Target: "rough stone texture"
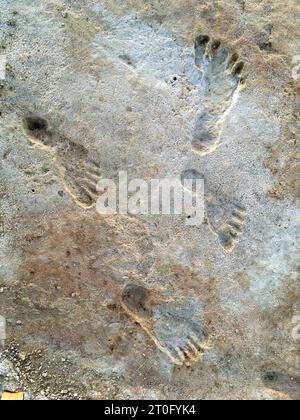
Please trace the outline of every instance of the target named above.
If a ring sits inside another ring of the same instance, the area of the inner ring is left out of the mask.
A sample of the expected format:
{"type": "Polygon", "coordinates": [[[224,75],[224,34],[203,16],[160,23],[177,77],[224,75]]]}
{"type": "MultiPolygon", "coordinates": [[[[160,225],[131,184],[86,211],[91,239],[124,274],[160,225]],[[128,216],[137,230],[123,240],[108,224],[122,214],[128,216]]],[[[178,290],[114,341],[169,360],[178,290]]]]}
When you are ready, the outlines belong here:
{"type": "Polygon", "coordinates": [[[300,315],[299,288],[299,109],[300,83],[293,71],[293,57],[300,55],[300,9],[297,1],[187,0],[64,0],[60,1],[0,0],[0,46],[7,57],[7,75],[1,86],[0,146],[1,162],[0,315],[7,319],[7,338],[0,364],[0,381],[6,389],[25,389],[34,398],[89,398],[298,399],[300,395],[299,343],[293,334],[293,319],[300,315]],[[116,179],[119,170],[127,170],[130,178],[160,178],[188,173],[204,177],[206,184],[206,223],[199,227],[187,227],[182,217],[101,216],[95,211],[93,191],[83,187],[98,176],[116,179]],[[233,73],[229,76],[226,69],[230,56],[233,73]],[[204,50],[213,47],[208,58],[204,50]]]}

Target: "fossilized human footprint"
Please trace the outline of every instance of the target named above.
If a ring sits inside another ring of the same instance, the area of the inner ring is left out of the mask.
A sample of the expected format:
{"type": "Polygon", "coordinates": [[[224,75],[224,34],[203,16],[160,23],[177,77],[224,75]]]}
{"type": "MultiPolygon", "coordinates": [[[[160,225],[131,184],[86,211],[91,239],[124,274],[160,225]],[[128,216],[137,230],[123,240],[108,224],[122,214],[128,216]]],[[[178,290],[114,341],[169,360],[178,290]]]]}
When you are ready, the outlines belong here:
{"type": "Polygon", "coordinates": [[[122,296],[122,305],[128,315],[143,328],[146,333],[150,336],[160,351],[167,355],[174,364],[180,366],[189,366],[199,360],[208,346],[208,341],[207,336],[202,326],[197,324],[191,320],[191,306],[187,304],[186,306],[178,303],[170,302],[165,301],[161,296],[157,296],[154,292],[147,289],[141,286],[130,284],[125,287],[122,296]]]}
{"type": "Polygon", "coordinates": [[[243,234],[247,213],[243,207],[236,203],[232,203],[231,207],[231,211],[228,217],[224,222],[218,229],[214,229],[210,222],[210,226],[214,232],[218,235],[219,241],[225,251],[229,253],[233,251],[240,240],[241,235],[243,234]]]}
{"type": "MultiPolygon", "coordinates": [[[[228,200],[223,197],[223,200],[211,191],[208,188],[205,184],[205,208],[206,218],[211,231],[218,237],[219,241],[225,252],[229,253],[233,251],[239,242],[244,232],[247,214],[246,209],[241,205],[233,201],[228,200]]],[[[188,169],[181,174],[182,183],[185,179],[192,179],[196,180],[206,178],[200,172],[194,169],[188,169]]]]}
{"type": "Polygon", "coordinates": [[[60,176],[61,176],[65,189],[72,197],[78,205],[84,208],[91,208],[95,203],[97,199],[97,194],[96,185],[101,176],[99,165],[95,162],[89,159],[88,152],[84,147],[49,129],[47,121],[42,118],[30,115],[23,120],[24,126],[28,137],[31,142],[41,148],[50,149],[54,152],[54,162],[60,176]]]}
{"type": "Polygon", "coordinates": [[[195,62],[202,72],[201,88],[203,89],[204,99],[203,109],[197,114],[193,135],[192,146],[194,152],[202,156],[211,153],[216,150],[220,143],[220,136],[225,117],[227,113],[233,105],[235,98],[235,94],[241,84],[244,63],[239,60],[238,54],[232,51],[226,46],[219,41],[213,41],[207,36],[199,35],[195,41],[195,62]]]}

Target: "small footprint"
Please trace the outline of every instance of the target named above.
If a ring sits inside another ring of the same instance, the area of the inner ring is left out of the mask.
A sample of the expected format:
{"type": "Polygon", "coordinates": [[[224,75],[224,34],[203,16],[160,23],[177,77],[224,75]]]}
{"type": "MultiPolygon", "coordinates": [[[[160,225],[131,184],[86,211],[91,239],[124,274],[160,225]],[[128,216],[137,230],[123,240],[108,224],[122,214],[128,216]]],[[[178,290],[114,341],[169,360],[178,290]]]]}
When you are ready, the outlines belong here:
{"type": "Polygon", "coordinates": [[[199,35],[195,41],[195,64],[202,70],[202,77],[201,86],[204,91],[205,97],[205,108],[197,115],[193,134],[192,147],[194,152],[202,156],[209,154],[216,150],[220,144],[220,138],[225,118],[235,101],[235,94],[243,81],[242,74],[244,63],[240,61],[237,53],[233,52],[226,46],[217,40],[213,41],[207,36],[199,35]]]}
{"type": "Polygon", "coordinates": [[[57,133],[50,130],[46,120],[37,116],[31,116],[24,118],[23,123],[30,142],[43,149],[54,151],[54,162],[57,170],[63,182],[65,189],[72,197],[80,207],[87,209],[93,207],[98,198],[97,193],[96,186],[101,176],[100,169],[98,163],[89,159],[88,152],[82,145],[76,143],[57,133]]]}
{"type": "MultiPolygon", "coordinates": [[[[219,241],[225,252],[230,253],[233,251],[239,242],[241,237],[244,232],[247,214],[245,208],[236,203],[226,202],[222,202],[216,199],[216,197],[208,191],[205,191],[205,195],[206,201],[205,205],[206,211],[206,219],[211,230],[214,234],[218,236],[219,241]]],[[[188,169],[183,172],[181,176],[182,184],[186,178],[194,180],[200,179],[202,180],[206,178],[198,171],[194,169],[188,169]]],[[[205,185],[205,190],[206,190],[207,185],[205,185]]]]}
{"type": "Polygon", "coordinates": [[[122,305],[127,314],[142,327],[145,332],[149,335],[159,350],[169,357],[172,363],[178,366],[190,366],[201,358],[208,347],[208,343],[207,336],[202,327],[191,320],[191,305],[182,306],[172,302],[166,302],[159,296],[155,296],[155,293],[141,286],[130,284],[125,287],[122,296],[122,305]]]}
{"type": "Polygon", "coordinates": [[[244,229],[246,221],[247,212],[244,208],[237,204],[233,204],[233,208],[232,212],[230,216],[221,228],[216,232],[218,235],[220,243],[225,251],[225,252],[230,253],[234,250],[240,239],[240,236],[244,233],[244,229]]]}

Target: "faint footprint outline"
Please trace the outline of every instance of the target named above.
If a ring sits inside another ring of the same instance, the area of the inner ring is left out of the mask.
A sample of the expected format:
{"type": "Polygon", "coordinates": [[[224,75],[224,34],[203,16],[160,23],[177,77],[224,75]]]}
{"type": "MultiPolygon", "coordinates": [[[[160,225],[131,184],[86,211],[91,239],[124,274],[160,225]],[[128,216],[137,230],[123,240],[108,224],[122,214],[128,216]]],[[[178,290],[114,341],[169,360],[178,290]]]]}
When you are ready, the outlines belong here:
{"type": "Polygon", "coordinates": [[[205,35],[199,35],[195,40],[194,48],[195,58],[195,65],[202,71],[201,86],[205,96],[203,103],[204,108],[197,114],[193,132],[192,147],[192,151],[197,154],[204,156],[213,153],[221,144],[220,139],[225,121],[228,115],[235,103],[240,89],[244,81],[242,74],[244,66],[244,62],[239,60],[238,54],[218,40],[211,40],[209,36],[205,35]]]}
{"type": "Polygon", "coordinates": [[[96,186],[101,177],[101,171],[98,163],[90,159],[87,149],[83,146],[54,131],[50,131],[48,121],[36,115],[31,114],[23,118],[23,124],[27,137],[32,144],[43,150],[53,153],[53,158],[54,164],[61,179],[65,190],[81,208],[88,209],[92,208],[96,203],[98,196],[96,186]]]}
{"type": "Polygon", "coordinates": [[[121,305],[128,316],[141,327],[152,340],[158,349],[169,358],[174,365],[188,367],[197,362],[201,359],[205,351],[209,349],[210,347],[205,331],[200,329],[195,323],[186,317],[177,314],[183,306],[165,301],[150,290],[144,287],[133,284],[128,284],[123,290],[121,298],[121,305]],[[180,330],[185,330],[180,337],[176,336],[176,327],[180,330]],[[169,334],[171,330],[172,339],[161,334],[169,334]],[[174,310],[174,304],[178,309],[174,310]]]}

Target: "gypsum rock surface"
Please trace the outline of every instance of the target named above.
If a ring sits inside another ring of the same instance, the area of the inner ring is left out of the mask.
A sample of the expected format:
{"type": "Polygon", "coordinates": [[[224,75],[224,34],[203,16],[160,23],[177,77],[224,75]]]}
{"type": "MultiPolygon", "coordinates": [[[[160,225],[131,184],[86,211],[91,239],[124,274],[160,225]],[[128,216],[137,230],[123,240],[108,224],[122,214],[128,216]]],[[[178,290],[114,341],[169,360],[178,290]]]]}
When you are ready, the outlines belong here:
{"type": "Polygon", "coordinates": [[[6,60],[6,80],[1,80],[0,141],[1,160],[0,315],[6,319],[6,338],[0,361],[0,380],[5,390],[27,390],[33,399],[106,398],[162,398],[287,400],[299,398],[299,195],[299,56],[300,52],[299,9],[297,2],[199,1],[195,0],[143,1],[100,0],[74,1],[0,0],[1,63],[6,60]],[[129,179],[140,178],[146,180],[184,175],[205,180],[205,222],[200,226],[187,226],[182,216],[142,216],[124,215],[102,216],[96,211],[97,181],[102,178],[117,179],[120,170],[127,170],[129,179]]]}

